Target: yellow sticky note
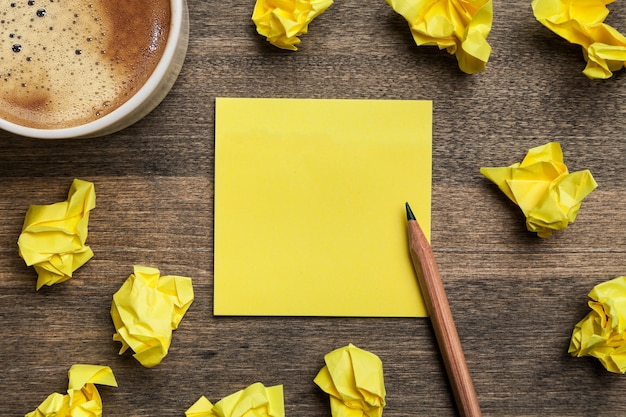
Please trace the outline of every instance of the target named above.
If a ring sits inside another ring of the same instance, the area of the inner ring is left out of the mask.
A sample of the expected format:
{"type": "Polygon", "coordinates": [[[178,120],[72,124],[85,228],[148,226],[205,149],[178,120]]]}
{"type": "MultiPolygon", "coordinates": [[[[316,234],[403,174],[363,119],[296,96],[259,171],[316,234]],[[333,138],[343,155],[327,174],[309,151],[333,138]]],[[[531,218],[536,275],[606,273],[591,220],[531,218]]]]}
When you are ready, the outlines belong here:
{"type": "Polygon", "coordinates": [[[533,0],[531,4],[536,19],[546,27],[571,43],[580,45],[587,64],[583,72],[589,79],[606,79],[612,76],[613,72],[623,68],[626,64],[626,37],[617,30],[604,22],[610,11],[606,6],[615,0],[533,0]]]}
{"type": "Polygon", "coordinates": [[[33,266],[38,274],[37,291],[44,285],[50,286],[54,284],[66,281],[72,277],[73,272],[83,265],[94,256],[90,247],[85,244],[88,233],[89,212],[95,208],[96,195],[93,183],[86,181],[75,179],[71,185],[67,200],[48,205],[31,205],[26,214],[21,234],[18,240],[19,253],[28,266],[33,266]]]}
{"type": "Polygon", "coordinates": [[[319,15],[332,5],[333,0],[257,0],[253,12],[252,19],[256,26],[258,33],[266,37],[267,41],[280,48],[295,51],[300,43],[299,36],[308,33],[308,25],[319,15]]]}
{"type": "Polygon", "coordinates": [[[626,373],[626,276],[621,276],[599,284],[590,291],[588,304],[592,311],[580,321],[576,325],[573,331],[568,352],[573,356],[579,357],[590,356],[597,358],[608,371],[621,374],[626,373]]]}
{"type": "Polygon", "coordinates": [[[214,406],[204,395],[185,412],[185,417],[285,417],[284,398],[282,385],[265,387],[262,383],[258,382],[250,385],[244,389],[230,395],[218,401],[214,406]]]}
{"type": "Polygon", "coordinates": [[[159,269],[143,266],[134,266],[134,271],[114,295],[110,312],[116,332],[113,336],[113,340],[121,342],[122,346],[119,353],[124,353],[129,347],[135,352],[134,356],[144,367],[152,367],[158,365],[167,354],[170,346],[173,330],[177,329],[181,321],[194,299],[193,287],[191,278],[179,276],[161,276],[159,269]]]}
{"type": "Polygon", "coordinates": [[[25,417],[73,417],[102,416],[103,405],[99,392],[94,384],[117,387],[117,382],[110,367],[104,366],[85,364],[77,364],[72,366],[68,372],[69,381],[67,394],[63,395],[59,393],[52,393],[33,411],[25,415],[25,417]]]}
{"type": "Polygon", "coordinates": [[[403,16],[407,21],[414,39],[418,46],[427,45],[437,46],[456,56],[459,67],[465,73],[472,74],[484,70],[491,52],[491,48],[486,39],[491,31],[493,16],[492,0],[387,0],[388,4],[399,14],[403,16]]]}
{"type": "Polygon", "coordinates": [[[404,202],[409,201],[428,237],[430,228],[432,107],[431,101],[276,99],[248,99],[218,98],[216,104],[214,311],[215,315],[363,316],[427,316],[408,254],[404,202]]]}
{"type": "Polygon", "coordinates": [[[529,231],[537,233],[539,237],[547,238],[551,236],[553,231],[565,229],[570,223],[574,222],[584,198],[598,186],[590,172],[586,170],[570,173],[564,162],[562,150],[560,144],[556,142],[551,142],[544,145],[530,149],[522,161],[506,167],[480,167],[480,172],[499,187],[511,201],[518,205],[526,217],[526,224],[529,231]]]}
{"type": "Polygon", "coordinates": [[[382,360],[376,355],[350,344],[349,345],[335,350],[324,356],[325,364],[313,381],[330,396],[331,413],[333,417],[381,417],[386,403],[385,399],[386,393],[384,382],[382,360]]]}
{"type": "Polygon", "coordinates": [[[216,417],[216,414],[212,411],[214,406],[205,396],[201,396],[194,404],[185,411],[185,417],[216,417]]]}

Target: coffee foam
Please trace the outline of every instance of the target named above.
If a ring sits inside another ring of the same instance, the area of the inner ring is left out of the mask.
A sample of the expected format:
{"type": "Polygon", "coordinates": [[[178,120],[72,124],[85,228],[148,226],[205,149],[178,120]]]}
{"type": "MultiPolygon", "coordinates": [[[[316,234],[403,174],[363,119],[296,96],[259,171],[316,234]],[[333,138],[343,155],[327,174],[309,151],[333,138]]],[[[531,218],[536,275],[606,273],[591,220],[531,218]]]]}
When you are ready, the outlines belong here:
{"type": "Polygon", "coordinates": [[[0,6],[0,117],[12,123],[35,128],[60,128],[76,126],[102,117],[120,106],[136,93],[150,76],[162,55],[168,35],[171,15],[169,0],[126,0],[121,2],[108,0],[77,1],[59,0],[4,0],[0,6]]]}

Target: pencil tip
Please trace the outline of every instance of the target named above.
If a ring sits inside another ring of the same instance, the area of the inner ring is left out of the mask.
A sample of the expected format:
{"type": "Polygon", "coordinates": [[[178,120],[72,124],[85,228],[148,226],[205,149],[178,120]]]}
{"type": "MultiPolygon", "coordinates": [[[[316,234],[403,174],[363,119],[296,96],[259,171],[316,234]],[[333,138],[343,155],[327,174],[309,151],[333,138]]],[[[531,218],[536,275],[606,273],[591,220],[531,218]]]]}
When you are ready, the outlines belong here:
{"type": "Polygon", "coordinates": [[[405,204],[406,208],[407,218],[408,221],[415,220],[417,220],[416,219],[407,201],[405,204]]]}

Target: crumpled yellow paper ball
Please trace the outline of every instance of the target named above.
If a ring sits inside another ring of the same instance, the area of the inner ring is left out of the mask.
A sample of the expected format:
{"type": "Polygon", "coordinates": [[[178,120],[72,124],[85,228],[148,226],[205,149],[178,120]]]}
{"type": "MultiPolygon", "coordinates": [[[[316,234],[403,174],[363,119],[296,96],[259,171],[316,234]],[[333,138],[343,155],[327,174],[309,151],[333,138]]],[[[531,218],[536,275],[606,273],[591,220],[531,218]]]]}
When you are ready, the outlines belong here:
{"type": "Polygon", "coordinates": [[[567,168],[563,161],[563,155],[560,143],[551,142],[544,145],[530,149],[521,163],[516,163],[507,167],[484,167],[479,169],[482,174],[497,185],[512,201],[520,207],[526,217],[526,225],[528,230],[537,233],[539,237],[550,237],[553,231],[564,229],[575,220],[583,199],[598,186],[590,172],[586,170],[569,173],[567,168]]]}
{"type": "Polygon", "coordinates": [[[533,11],[537,20],[552,31],[571,43],[580,45],[587,64],[583,72],[589,79],[606,79],[611,77],[614,72],[626,66],[626,37],[609,25],[603,23],[609,13],[607,6],[615,0],[532,0],[533,11]]]}
{"type": "Polygon", "coordinates": [[[191,278],[178,276],[160,276],[159,269],[143,266],[135,266],[134,271],[114,295],[110,312],[116,331],[112,339],[123,343],[119,353],[124,353],[129,347],[135,352],[134,356],[144,367],[152,367],[160,363],[167,354],[170,346],[173,330],[177,329],[180,322],[193,301],[194,296],[191,278]]]}
{"type": "Polygon", "coordinates": [[[568,352],[575,357],[591,356],[597,358],[608,371],[621,374],[626,373],[626,276],[621,276],[597,285],[590,291],[588,304],[592,311],[576,325],[573,331],[568,352]]]}
{"type": "Polygon", "coordinates": [[[28,266],[33,266],[38,275],[36,287],[38,291],[42,286],[63,282],[71,278],[73,272],[93,257],[93,251],[85,244],[88,232],[89,211],[95,208],[95,191],[93,183],[86,181],[75,179],[72,184],[66,201],[47,205],[31,205],[26,214],[21,234],[18,240],[19,253],[28,266]]]}
{"type": "Polygon", "coordinates": [[[315,18],[333,4],[333,0],[257,0],[253,12],[252,19],[255,24],[259,34],[265,36],[270,43],[280,48],[290,50],[297,50],[296,46],[300,44],[299,36],[308,33],[308,26],[312,21],[315,18]]]}
{"type": "Polygon", "coordinates": [[[322,390],[329,394],[332,417],[380,417],[386,404],[385,399],[386,394],[384,383],[382,361],[374,354],[350,344],[349,345],[335,350],[325,355],[324,359],[326,364],[319,372],[314,381],[322,390]]]}
{"type": "Polygon", "coordinates": [[[393,10],[404,17],[407,21],[414,39],[418,46],[428,45],[437,46],[456,56],[459,67],[465,73],[471,74],[485,70],[491,51],[491,47],[487,42],[487,38],[491,30],[493,17],[492,0],[386,0],[393,10]]]}
{"type": "Polygon", "coordinates": [[[270,387],[266,387],[261,383],[257,382],[242,390],[228,396],[219,401],[214,406],[204,395],[185,412],[186,417],[285,417],[283,389],[282,385],[278,385],[270,387]]]}
{"type": "Polygon", "coordinates": [[[106,366],[80,364],[76,364],[71,367],[68,372],[69,381],[67,393],[69,394],[64,395],[57,393],[50,394],[36,409],[24,416],[26,417],[101,417],[103,407],[101,398],[95,384],[117,387],[117,383],[110,367],[106,366]]]}

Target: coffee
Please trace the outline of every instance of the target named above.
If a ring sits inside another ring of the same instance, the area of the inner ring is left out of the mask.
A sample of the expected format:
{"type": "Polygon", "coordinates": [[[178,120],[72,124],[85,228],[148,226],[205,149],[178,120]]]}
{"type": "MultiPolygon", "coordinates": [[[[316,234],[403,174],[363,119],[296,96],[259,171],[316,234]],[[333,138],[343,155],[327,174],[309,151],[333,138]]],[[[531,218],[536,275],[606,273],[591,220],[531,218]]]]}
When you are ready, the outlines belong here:
{"type": "Polygon", "coordinates": [[[153,72],[161,57],[168,37],[171,15],[170,0],[4,0],[0,6],[0,118],[19,125],[36,128],[51,129],[77,126],[100,118],[116,109],[133,96],[143,85],[153,72]]]}

